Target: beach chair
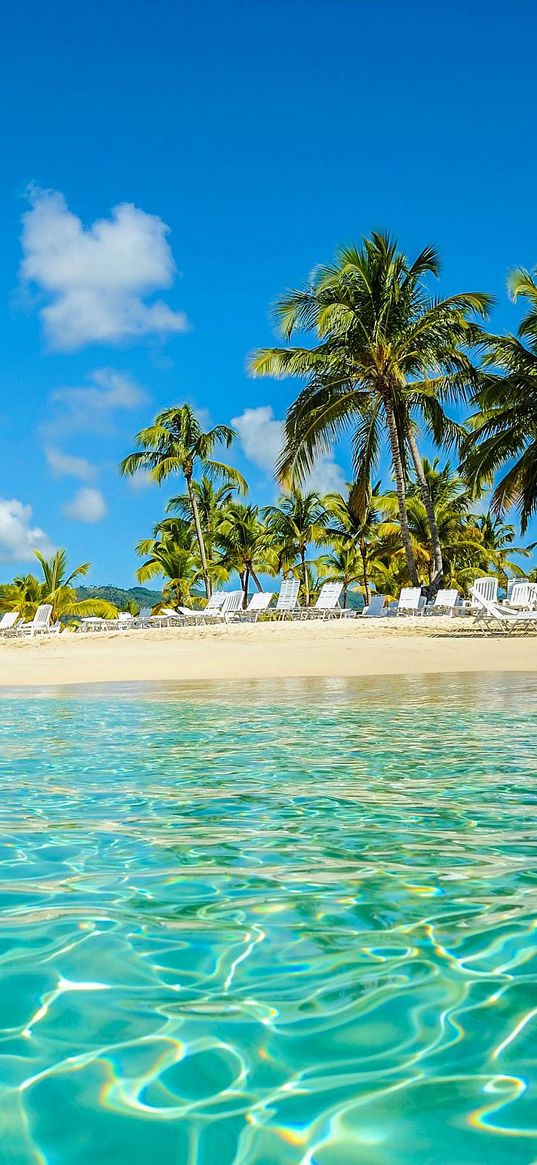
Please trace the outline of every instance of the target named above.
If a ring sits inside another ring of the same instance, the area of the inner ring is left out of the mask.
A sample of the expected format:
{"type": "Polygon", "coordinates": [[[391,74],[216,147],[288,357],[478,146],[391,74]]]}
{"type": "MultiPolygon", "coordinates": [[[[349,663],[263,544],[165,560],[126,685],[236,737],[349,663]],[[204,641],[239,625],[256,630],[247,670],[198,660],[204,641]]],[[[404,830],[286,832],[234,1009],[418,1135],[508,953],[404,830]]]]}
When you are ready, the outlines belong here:
{"type": "Polygon", "coordinates": [[[248,622],[256,622],[260,614],[267,610],[273,597],[273,592],[257,592],[251,596],[247,608],[242,610],[239,608],[234,614],[234,620],[248,622]]]}
{"type": "Polygon", "coordinates": [[[503,605],[505,607],[514,610],[527,611],[531,611],[537,606],[537,584],[525,580],[515,582],[510,591],[503,605]]]}
{"type": "Polygon", "coordinates": [[[160,627],[183,626],[185,622],[185,617],[179,609],[179,611],[172,608],[162,608],[157,614],[149,616],[143,625],[148,626],[160,627]]]}
{"type": "Polygon", "coordinates": [[[343,581],[324,583],[313,607],[304,609],[305,618],[320,618],[325,619],[330,618],[355,617],[355,611],[342,608],[339,604],[340,599],[343,588],[343,581]]]}
{"type": "Polygon", "coordinates": [[[300,585],[300,579],[294,578],[283,579],[280,589],[275,609],[277,618],[283,618],[287,615],[292,615],[296,608],[297,604],[300,585]]]}
{"type": "Polygon", "coordinates": [[[523,584],[529,584],[530,580],[524,576],[520,576],[515,578],[509,578],[507,582],[506,602],[510,603],[512,592],[514,587],[523,584]]]}
{"type": "Polygon", "coordinates": [[[537,611],[529,612],[515,611],[503,606],[499,606],[496,602],[486,599],[474,585],[471,589],[471,596],[475,604],[475,611],[474,626],[484,627],[486,629],[500,631],[508,635],[515,631],[528,633],[532,631],[537,633],[537,611]]]}
{"type": "Polygon", "coordinates": [[[396,610],[396,615],[422,616],[426,603],[425,597],[421,595],[421,590],[418,586],[411,588],[404,588],[401,590],[396,610]]]}
{"type": "Polygon", "coordinates": [[[361,618],[374,618],[385,617],[386,611],[385,613],[386,596],[383,594],[376,594],[372,595],[372,596],[369,604],[364,607],[361,618]]]}
{"type": "Polygon", "coordinates": [[[58,624],[51,626],[50,621],[52,610],[52,604],[40,604],[37,609],[33,620],[22,624],[17,629],[17,633],[23,636],[27,636],[32,637],[39,634],[57,633],[60,629],[58,624]]]}
{"type": "Polygon", "coordinates": [[[440,589],[431,603],[427,603],[425,609],[425,614],[450,614],[453,616],[461,610],[460,596],[456,589],[440,589]]]}
{"type": "Polygon", "coordinates": [[[0,621],[0,634],[5,634],[11,631],[15,626],[19,617],[19,611],[8,611],[10,612],[5,612],[0,621]]]}
{"type": "Polygon", "coordinates": [[[216,595],[211,596],[205,609],[195,613],[196,621],[206,624],[221,622],[227,622],[232,618],[234,614],[241,606],[243,599],[243,590],[221,592],[216,595]],[[212,599],[218,599],[218,602],[212,603],[212,599]]]}
{"type": "Polygon", "coordinates": [[[476,608],[482,609],[479,603],[480,598],[492,603],[496,603],[498,596],[498,579],[493,576],[485,576],[476,580],[471,588],[470,608],[473,612],[476,608]]]}
{"type": "Polygon", "coordinates": [[[177,608],[181,615],[195,622],[203,621],[207,617],[212,618],[221,608],[226,598],[226,592],[220,591],[212,594],[209,598],[205,607],[200,610],[196,610],[184,607],[177,608]]]}

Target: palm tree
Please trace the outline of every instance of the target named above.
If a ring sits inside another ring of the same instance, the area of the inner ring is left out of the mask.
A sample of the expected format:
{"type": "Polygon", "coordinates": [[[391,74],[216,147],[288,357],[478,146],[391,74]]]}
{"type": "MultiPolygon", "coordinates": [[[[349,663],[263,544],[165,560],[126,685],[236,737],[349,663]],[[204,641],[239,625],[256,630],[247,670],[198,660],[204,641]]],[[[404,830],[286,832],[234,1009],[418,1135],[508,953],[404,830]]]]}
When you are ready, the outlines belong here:
{"type": "Polygon", "coordinates": [[[48,560],[37,550],[33,551],[41,566],[43,578],[40,580],[31,575],[15,578],[14,582],[0,587],[0,610],[18,610],[22,617],[28,619],[33,617],[40,604],[50,603],[52,607],[51,617],[54,623],[65,617],[99,616],[105,618],[117,617],[117,609],[111,602],[98,598],[79,600],[72,584],[76,579],[87,574],[91,564],[87,561],[68,573],[66,551],[60,548],[48,560]]]}
{"type": "Polygon", "coordinates": [[[337,547],[347,549],[355,548],[359,552],[362,564],[360,581],[363,587],[365,603],[369,604],[371,596],[369,573],[371,563],[378,554],[380,540],[379,529],[380,515],[377,507],[381,504],[380,481],[372,487],[368,486],[365,490],[355,483],[349,485],[347,494],[333,493],[326,496],[324,502],[326,509],[326,523],[325,538],[337,547]]]}
{"type": "Polygon", "coordinates": [[[258,507],[254,505],[246,505],[236,502],[231,502],[227,506],[223,514],[218,533],[222,564],[230,572],[234,570],[238,573],[243,591],[243,608],[247,605],[250,577],[260,592],[262,587],[258,577],[259,573],[275,574],[277,570],[277,556],[270,544],[270,534],[260,520],[258,507]]]}
{"type": "Polygon", "coordinates": [[[343,582],[343,608],[347,608],[347,599],[349,587],[354,583],[360,583],[364,590],[364,597],[366,604],[370,602],[370,594],[369,581],[367,581],[367,591],[364,582],[364,563],[361,551],[355,542],[345,544],[341,543],[329,552],[321,556],[320,563],[320,574],[325,582],[343,582]]]}
{"type": "Polygon", "coordinates": [[[515,532],[515,527],[511,524],[504,523],[500,517],[489,511],[476,516],[475,524],[481,535],[484,553],[488,554],[491,566],[495,569],[499,576],[503,586],[507,585],[509,574],[520,577],[524,573],[522,568],[511,559],[513,555],[518,557],[529,558],[537,543],[532,543],[527,546],[514,546],[515,532]]]}
{"type": "Polygon", "coordinates": [[[235,483],[240,490],[246,490],[246,483],[239,471],[214,459],[212,455],[218,445],[230,446],[236,434],[232,428],[226,425],[217,425],[207,431],[203,430],[191,406],[186,403],[165,410],[157,415],[153,424],[136,435],[137,450],[122,461],[120,467],[122,474],[131,476],[141,469],[148,471],[151,477],[159,483],[173,474],[182,474],[186,484],[191,514],[195,529],[207,598],[211,593],[211,584],[205,544],[194,486],[194,474],[198,462],[206,476],[226,479],[235,483]]]}
{"type": "Polygon", "coordinates": [[[266,507],[264,513],[267,529],[278,557],[278,568],[288,574],[298,564],[304,592],[305,605],[310,606],[310,584],[308,570],[307,551],[310,544],[321,545],[325,537],[326,513],[325,508],[318,494],[314,490],[303,494],[299,489],[293,488],[290,492],[279,498],[277,504],[266,507]]]}
{"type": "Polygon", "coordinates": [[[497,471],[508,461],[509,467],[497,484],[492,496],[491,513],[500,516],[513,506],[519,510],[522,534],[526,530],[529,519],[537,508],[537,278],[523,269],[516,269],[510,276],[508,286],[513,299],[524,298],[530,306],[519,327],[517,336],[490,337],[490,348],[486,363],[492,368],[474,399],[479,409],[469,421],[471,428],[463,447],[462,469],[470,483],[477,489],[492,482],[497,471]]]}
{"type": "Polygon", "coordinates": [[[287,343],[297,331],[315,332],[318,342],[313,348],[291,347],[263,349],[254,354],[249,364],[253,375],[304,377],[307,382],[286,416],[284,448],[277,467],[282,482],[302,481],[314,464],[316,454],[325,452],[340,434],[352,427],[354,475],[358,486],[366,488],[378,463],[384,431],[387,435],[396,488],[401,533],[410,579],[415,586],[418,582],[406,510],[407,455],[412,460],[428,515],[436,573],[435,586],[442,580],[442,552],[416,438],[416,417],[420,418],[436,441],[455,441],[460,428],[448,419],[442,406],[447,398],[464,399],[470,386],[475,385],[480,377],[467,352],[482,341],[482,333],[472,316],[486,316],[491,300],[485,293],[464,293],[440,301],[431,297],[423,283],[427,276],[439,276],[439,259],[433,247],[426,247],[411,264],[386,235],[375,232],[361,246],[340,248],[334,264],[317,268],[305,290],[288,292],[275,307],[276,319],[287,343]]]}
{"type": "MultiPolygon", "coordinates": [[[[221,485],[217,486],[207,477],[203,476],[200,481],[192,481],[192,489],[195,497],[204,540],[209,570],[216,553],[218,538],[218,533],[226,506],[238,489],[237,482],[224,480],[221,485]]],[[[178,515],[181,519],[192,521],[192,516],[189,493],[171,498],[166,507],[166,513],[178,515]]]]}
{"type": "Polygon", "coordinates": [[[137,544],[136,551],[140,556],[144,556],[145,560],[137,571],[137,578],[142,584],[160,575],[167,579],[163,591],[164,595],[176,605],[188,605],[193,591],[201,576],[199,558],[193,553],[192,536],[180,538],[177,531],[162,529],[156,538],[142,540],[137,544]]]}

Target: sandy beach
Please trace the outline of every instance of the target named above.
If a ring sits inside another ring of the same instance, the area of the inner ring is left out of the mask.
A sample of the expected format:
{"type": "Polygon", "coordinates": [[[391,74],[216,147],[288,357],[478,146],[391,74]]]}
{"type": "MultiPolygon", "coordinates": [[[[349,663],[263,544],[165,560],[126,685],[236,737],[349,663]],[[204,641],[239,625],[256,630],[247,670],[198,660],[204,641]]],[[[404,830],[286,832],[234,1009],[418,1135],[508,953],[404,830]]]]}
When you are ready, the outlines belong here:
{"type": "Polygon", "coordinates": [[[5,687],[82,684],[87,683],[254,679],[286,677],[349,677],[435,673],[521,671],[537,671],[537,644],[534,636],[507,637],[472,634],[471,621],[432,620],[265,623],[228,626],[99,633],[82,635],[64,632],[61,636],[22,641],[16,639],[0,641],[0,686],[5,687]]]}

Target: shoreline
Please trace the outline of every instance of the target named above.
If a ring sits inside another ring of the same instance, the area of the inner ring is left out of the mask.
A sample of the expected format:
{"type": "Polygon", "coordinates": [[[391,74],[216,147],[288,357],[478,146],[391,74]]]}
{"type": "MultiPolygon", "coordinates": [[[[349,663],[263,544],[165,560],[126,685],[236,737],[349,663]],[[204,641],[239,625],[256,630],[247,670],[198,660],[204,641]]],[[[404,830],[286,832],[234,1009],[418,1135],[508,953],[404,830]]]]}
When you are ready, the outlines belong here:
{"type": "Polygon", "coordinates": [[[537,672],[537,644],[534,636],[507,637],[498,635],[472,634],[470,622],[436,619],[380,620],[373,625],[365,621],[279,622],[208,627],[77,634],[65,633],[58,637],[0,641],[0,688],[18,689],[93,684],[149,683],[180,684],[192,682],[372,677],[485,672],[537,672]]]}

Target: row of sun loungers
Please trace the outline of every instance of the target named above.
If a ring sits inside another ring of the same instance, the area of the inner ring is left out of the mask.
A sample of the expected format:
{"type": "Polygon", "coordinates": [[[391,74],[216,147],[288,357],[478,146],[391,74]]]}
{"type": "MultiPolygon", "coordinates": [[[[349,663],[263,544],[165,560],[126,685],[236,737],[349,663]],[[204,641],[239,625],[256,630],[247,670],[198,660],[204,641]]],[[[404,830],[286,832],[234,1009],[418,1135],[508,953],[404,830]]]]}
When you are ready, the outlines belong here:
{"type": "MultiPolygon", "coordinates": [[[[298,605],[300,584],[297,578],[284,579],[274,607],[269,611],[278,619],[330,619],[404,617],[425,617],[445,614],[455,617],[473,614],[476,626],[507,632],[537,629],[537,584],[524,580],[510,580],[506,599],[500,604],[498,600],[498,579],[488,576],[477,580],[472,587],[469,600],[463,600],[456,589],[440,589],[433,601],[428,603],[420,588],[403,588],[397,602],[388,602],[387,597],[376,592],[361,613],[340,606],[343,582],[324,583],[314,606],[305,608],[298,605]]],[[[260,615],[268,612],[274,596],[272,592],[260,592],[253,595],[244,610],[242,590],[214,593],[203,610],[196,610],[182,606],[162,609],[154,615],[148,610],[135,617],[122,611],[114,620],[92,617],[82,619],[79,630],[83,632],[105,630],[125,630],[137,628],[205,625],[235,622],[256,622],[260,615]]],[[[52,608],[51,604],[42,604],[31,621],[21,621],[18,612],[6,612],[0,621],[0,634],[7,636],[32,637],[41,634],[54,634],[60,631],[60,625],[51,623],[52,608]]]]}

